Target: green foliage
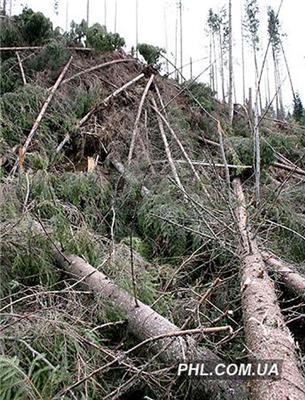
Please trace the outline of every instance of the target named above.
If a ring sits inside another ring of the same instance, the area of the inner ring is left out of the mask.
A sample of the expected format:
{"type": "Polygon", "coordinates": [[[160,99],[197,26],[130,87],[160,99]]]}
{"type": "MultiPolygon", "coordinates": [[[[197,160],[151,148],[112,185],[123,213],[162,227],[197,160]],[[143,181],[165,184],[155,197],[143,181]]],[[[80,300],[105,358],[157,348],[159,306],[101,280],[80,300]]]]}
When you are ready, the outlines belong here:
{"type": "Polygon", "coordinates": [[[246,0],[245,9],[246,13],[246,17],[245,26],[247,30],[248,34],[248,37],[252,44],[257,50],[259,42],[259,37],[258,33],[259,29],[259,24],[260,22],[258,16],[259,12],[259,8],[257,2],[257,0],[246,0]]]}
{"type": "Polygon", "coordinates": [[[191,82],[193,83],[186,82],[184,86],[188,87],[188,91],[187,93],[189,101],[192,106],[196,108],[199,108],[198,104],[195,101],[193,97],[194,97],[198,100],[202,107],[209,112],[211,112],[215,110],[215,98],[214,100],[215,93],[207,84],[203,83],[191,82]],[[188,93],[189,91],[191,95],[188,93]]]}
{"type": "Polygon", "coordinates": [[[160,69],[161,65],[159,61],[160,59],[160,55],[165,52],[165,50],[156,46],[151,45],[144,43],[140,44],[138,44],[137,48],[140,54],[144,59],[147,63],[147,64],[152,66],[157,69],[160,69]]]}
{"type": "Polygon", "coordinates": [[[86,31],[86,41],[88,46],[93,48],[98,51],[104,52],[117,50],[125,45],[125,40],[117,33],[107,32],[106,28],[97,23],[90,27],[86,31]]]}
{"type": "Polygon", "coordinates": [[[185,229],[176,226],[175,223],[184,225],[186,218],[186,211],[185,209],[178,199],[174,199],[169,192],[160,194],[146,196],[143,202],[138,210],[137,217],[138,224],[141,234],[145,239],[151,250],[151,255],[162,255],[166,257],[178,257],[184,254],[189,246],[188,239],[188,235],[185,229]]]}
{"type": "Polygon", "coordinates": [[[29,45],[40,45],[45,43],[52,37],[53,33],[53,26],[50,20],[46,17],[40,12],[35,12],[31,9],[27,8],[24,8],[21,14],[15,17],[16,24],[19,31],[25,43],[29,45]]]}
{"type": "MultiPolygon", "coordinates": [[[[3,115],[1,122],[2,135],[7,145],[11,148],[24,142],[48,94],[47,90],[37,86],[26,85],[19,88],[15,91],[10,93],[5,93],[0,100],[0,104],[3,115]]],[[[41,121],[33,139],[31,147],[33,151],[39,149],[43,158],[53,156],[58,143],[64,135],[71,132],[75,123],[75,118],[72,106],[68,98],[58,97],[50,104],[48,112],[41,121]]]]}
{"type": "Polygon", "coordinates": [[[11,57],[6,59],[1,62],[0,69],[0,95],[2,96],[4,93],[13,91],[23,84],[22,79],[16,57],[11,57]]]}
{"type": "Polygon", "coordinates": [[[295,262],[300,263],[305,262],[305,248],[304,244],[305,230],[305,220],[304,216],[305,212],[305,192],[301,186],[296,186],[289,190],[283,191],[275,201],[273,200],[274,195],[268,193],[269,196],[266,201],[266,210],[265,218],[275,223],[268,226],[273,229],[268,233],[268,240],[274,251],[284,259],[289,259],[295,262]]]}
{"type": "MultiPolygon", "coordinates": [[[[234,151],[230,150],[228,159],[229,163],[238,164],[249,165],[253,165],[253,142],[251,138],[248,138],[235,136],[230,138],[230,143],[234,151]],[[239,159],[236,159],[236,154],[239,159]]],[[[265,142],[261,142],[261,163],[263,167],[267,167],[271,165],[271,164],[275,159],[273,150],[265,142]]]]}
{"type": "Polygon", "coordinates": [[[299,95],[300,94],[296,94],[293,101],[293,117],[295,121],[301,124],[305,125],[305,109],[304,109],[302,101],[299,95]]]}
{"type": "Polygon", "coordinates": [[[72,21],[71,23],[69,32],[65,32],[64,35],[65,40],[66,38],[67,44],[68,45],[81,45],[81,39],[85,37],[88,27],[86,21],[83,19],[80,24],[75,23],[75,21],[72,21]]]}
{"type": "Polygon", "coordinates": [[[270,7],[268,7],[268,32],[272,47],[275,52],[277,52],[280,50],[281,36],[282,36],[280,32],[280,24],[279,19],[274,10],[270,7]]]}
{"type": "MultiPolygon", "coordinates": [[[[53,40],[52,40],[34,57],[30,58],[26,63],[27,73],[32,73],[46,70],[46,68],[50,71],[55,71],[56,75],[58,73],[58,69],[65,65],[69,58],[70,54],[66,48],[63,43],[53,40]]],[[[55,74],[49,74],[52,75],[47,77],[51,82],[54,78],[55,74]]]]}

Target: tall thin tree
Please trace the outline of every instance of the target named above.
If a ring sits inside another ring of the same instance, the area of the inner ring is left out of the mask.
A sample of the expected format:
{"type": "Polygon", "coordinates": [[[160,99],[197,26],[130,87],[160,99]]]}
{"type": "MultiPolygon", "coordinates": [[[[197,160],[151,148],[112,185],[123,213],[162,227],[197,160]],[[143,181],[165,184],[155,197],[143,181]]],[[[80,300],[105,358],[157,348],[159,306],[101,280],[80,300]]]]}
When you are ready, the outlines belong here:
{"type": "Polygon", "coordinates": [[[89,18],[90,4],[90,0],[87,0],[87,4],[86,15],[86,19],[87,25],[89,28],[89,18]]]}
{"type": "Polygon", "coordinates": [[[257,0],[246,0],[245,11],[246,11],[245,16],[246,18],[245,25],[248,32],[248,38],[250,42],[252,48],[254,60],[255,72],[255,86],[258,93],[259,101],[259,110],[262,111],[262,105],[261,92],[259,86],[259,74],[258,65],[257,54],[259,50],[259,27],[260,23],[258,15],[259,13],[259,9],[258,5],[257,0]]]}
{"type": "Polygon", "coordinates": [[[246,92],[245,73],[245,55],[244,36],[244,32],[243,19],[243,15],[241,15],[241,43],[242,49],[241,47],[242,57],[242,81],[243,99],[243,105],[247,104],[246,103],[246,92]]]}
{"type": "Polygon", "coordinates": [[[139,5],[138,0],[136,0],[135,8],[136,16],[136,57],[138,57],[138,52],[139,36],[139,5]]]}
{"type": "Polygon", "coordinates": [[[115,0],[115,4],[114,15],[114,33],[118,32],[117,31],[117,12],[118,14],[117,5],[117,0],[115,0]]]}
{"type": "Polygon", "coordinates": [[[279,57],[281,49],[281,41],[280,24],[279,17],[270,6],[268,9],[268,29],[269,39],[271,44],[272,50],[272,54],[274,66],[274,70],[276,91],[276,103],[277,111],[276,109],[278,119],[283,119],[284,115],[284,111],[282,93],[282,86],[280,70],[279,63],[279,57]]]}
{"type": "Polygon", "coordinates": [[[179,17],[180,35],[180,68],[181,76],[183,73],[183,29],[182,6],[182,0],[179,0],[179,17]]]}
{"type": "Polygon", "coordinates": [[[233,44],[232,23],[232,0],[229,0],[229,7],[228,5],[229,11],[229,91],[228,95],[229,109],[229,117],[231,124],[233,121],[233,44]]]}

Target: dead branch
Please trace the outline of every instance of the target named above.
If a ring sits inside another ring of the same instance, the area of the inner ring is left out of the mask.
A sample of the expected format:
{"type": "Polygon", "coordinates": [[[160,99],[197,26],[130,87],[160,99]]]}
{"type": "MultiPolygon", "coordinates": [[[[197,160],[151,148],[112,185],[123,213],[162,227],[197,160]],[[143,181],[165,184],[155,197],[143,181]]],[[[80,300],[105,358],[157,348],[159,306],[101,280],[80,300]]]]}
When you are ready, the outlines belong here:
{"type": "Polygon", "coordinates": [[[62,85],[63,84],[67,83],[85,74],[87,74],[93,71],[109,66],[114,64],[130,62],[135,62],[136,60],[131,58],[129,59],[124,59],[114,60],[102,63],[84,70],[62,81],[62,85]]]}
{"type": "Polygon", "coordinates": [[[143,72],[141,74],[132,79],[116,90],[100,102],[87,113],[79,122],[78,127],[82,126],[90,117],[97,108],[102,105],[107,106],[110,100],[115,97],[123,91],[141,79],[145,76],[143,72]]]}
{"type": "Polygon", "coordinates": [[[300,274],[292,265],[282,260],[269,252],[264,251],[262,254],[264,260],[274,271],[280,275],[282,280],[287,287],[292,290],[298,295],[305,298],[305,277],[300,274]]]}
{"type": "Polygon", "coordinates": [[[138,125],[141,115],[144,103],[145,100],[150,87],[152,83],[154,78],[154,74],[152,74],[144,90],[140,101],[136,118],[133,131],[132,136],[128,157],[128,165],[130,165],[132,158],[135,144],[138,133],[138,125]]]}
{"type": "MultiPolygon", "coordinates": [[[[220,163],[212,163],[200,161],[190,160],[193,165],[196,165],[204,167],[208,167],[215,168],[213,167],[220,168],[224,168],[225,166],[224,164],[220,163]]],[[[228,168],[237,169],[251,169],[252,167],[253,166],[245,165],[227,164],[228,168]]],[[[188,162],[184,160],[175,160],[174,159],[175,163],[181,164],[185,164],[188,162]]],[[[154,164],[163,163],[167,163],[167,160],[157,160],[152,163],[154,164]]]]}
{"type": "Polygon", "coordinates": [[[15,163],[14,171],[21,160],[23,160],[27,150],[37,129],[38,129],[40,123],[56,91],[60,84],[70,65],[72,61],[73,57],[71,56],[68,62],[63,69],[52,89],[49,95],[43,105],[27,138],[19,154],[19,156],[16,165],[15,163]]]}
{"type": "Polygon", "coordinates": [[[275,162],[271,165],[277,168],[289,171],[293,173],[298,174],[304,176],[305,176],[305,171],[302,169],[298,167],[295,167],[284,164],[277,162],[275,162]]]}
{"type": "Polygon", "coordinates": [[[304,378],[299,370],[294,341],[284,321],[276,296],[274,285],[267,273],[264,261],[257,245],[256,240],[252,238],[248,224],[246,203],[241,183],[238,177],[232,181],[237,204],[235,211],[242,242],[242,250],[240,271],[241,279],[242,305],[246,340],[250,355],[259,360],[268,358],[283,360],[281,379],[272,381],[268,380],[251,381],[251,399],[256,400],[268,400],[275,399],[282,400],[292,397],[303,400],[305,391],[305,383],[304,378]]]}
{"type": "Polygon", "coordinates": [[[163,121],[161,117],[159,116],[161,115],[157,107],[157,105],[155,99],[153,98],[152,100],[153,108],[158,111],[157,115],[157,119],[159,127],[159,129],[164,145],[165,150],[170,167],[175,180],[179,188],[184,192],[184,188],[181,182],[171,153],[166,135],[164,130],[163,121]]]}
{"type": "MultiPolygon", "coordinates": [[[[0,47],[0,51],[16,51],[33,50],[37,50],[45,48],[47,46],[19,46],[15,47],[0,47]]],[[[68,50],[83,51],[92,51],[95,49],[90,48],[80,47],[67,47],[68,50]]]]}
{"type": "Polygon", "coordinates": [[[24,71],[23,65],[19,54],[17,50],[16,52],[16,55],[22,78],[23,84],[26,85],[27,83],[24,71]]]}

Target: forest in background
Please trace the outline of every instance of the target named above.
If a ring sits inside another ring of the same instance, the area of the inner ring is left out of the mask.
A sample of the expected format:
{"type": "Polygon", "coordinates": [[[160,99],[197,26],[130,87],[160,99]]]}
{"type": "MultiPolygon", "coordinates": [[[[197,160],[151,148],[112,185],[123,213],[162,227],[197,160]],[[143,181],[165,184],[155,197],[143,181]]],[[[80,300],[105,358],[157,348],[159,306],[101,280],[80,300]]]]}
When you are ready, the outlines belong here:
{"type": "MultiPolygon", "coordinates": [[[[210,399],[305,399],[304,374],[305,346],[304,328],[305,268],[305,117],[303,105],[296,91],[292,91],[293,113],[287,114],[282,104],[280,86],[273,98],[260,98],[260,63],[255,63],[257,82],[242,104],[234,103],[234,93],[229,0],[226,20],[212,10],[208,16],[211,39],[210,83],[200,83],[196,77],[186,81],[182,68],[171,62],[161,48],[140,42],[129,55],[124,49],[124,38],[98,24],[72,23],[69,32],[61,32],[42,14],[25,8],[19,16],[1,18],[1,249],[0,399],[210,399]],[[259,358],[283,359],[282,379],[247,382],[192,380],[177,376],[177,362],[184,359],[242,361],[259,358]],[[224,51],[222,63],[212,62],[215,55],[224,51]],[[167,62],[175,72],[172,76],[167,73],[167,62]]],[[[282,50],[277,11],[269,10],[270,50],[276,63],[282,50]]],[[[254,61],[256,57],[257,30],[255,1],[246,1],[254,61]]]]}

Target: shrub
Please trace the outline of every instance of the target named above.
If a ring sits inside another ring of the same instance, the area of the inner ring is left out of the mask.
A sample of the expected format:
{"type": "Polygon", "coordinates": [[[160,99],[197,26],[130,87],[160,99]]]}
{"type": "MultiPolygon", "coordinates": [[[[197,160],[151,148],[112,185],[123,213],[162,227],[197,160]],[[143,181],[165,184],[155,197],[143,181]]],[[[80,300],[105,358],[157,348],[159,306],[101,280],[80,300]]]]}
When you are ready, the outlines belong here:
{"type": "Polygon", "coordinates": [[[108,33],[105,27],[97,23],[92,26],[86,30],[86,42],[88,46],[93,48],[98,51],[104,52],[117,50],[125,45],[125,41],[118,33],[114,33],[114,34],[110,32],[108,33]]]}
{"type": "Polygon", "coordinates": [[[137,48],[139,52],[144,59],[147,63],[149,65],[153,65],[156,69],[160,69],[161,66],[159,62],[160,57],[161,53],[165,53],[164,49],[160,48],[159,47],[143,43],[144,44],[138,44],[137,48]]]}
{"type": "MultiPolygon", "coordinates": [[[[213,111],[215,107],[215,101],[214,97],[215,93],[209,86],[203,83],[199,83],[193,82],[190,86],[190,82],[186,82],[184,86],[188,87],[188,91],[196,98],[205,109],[209,112],[213,111]]],[[[193,106],[198,107],[192,96],[188,93],[189,101],[193,106]]]]}
{"type": "MultiPolygon", "coordinates": [[[[55,71],[57,73],[58,69],[64,65],[68,60],[70,54],[63,44],[53,40],[34,57],[30,59],[26,64],[28,73],[42,71],[46,70],[46,68],[51,71],[55,71]]],[[[55,77],[50,76],[50,80],[55,77]]]]}
{"type": "Polygon", "coordinates": [[[39,45],[43,44],[52,37],[53,33],[53,27],[52,23],[49,18],[45,17],[41,12],[35,12],[31,9],[27,8],[24,8],[21,14],[15,17],[16,24],[19,31],[24,41],[29,45],[39,45]]]}

